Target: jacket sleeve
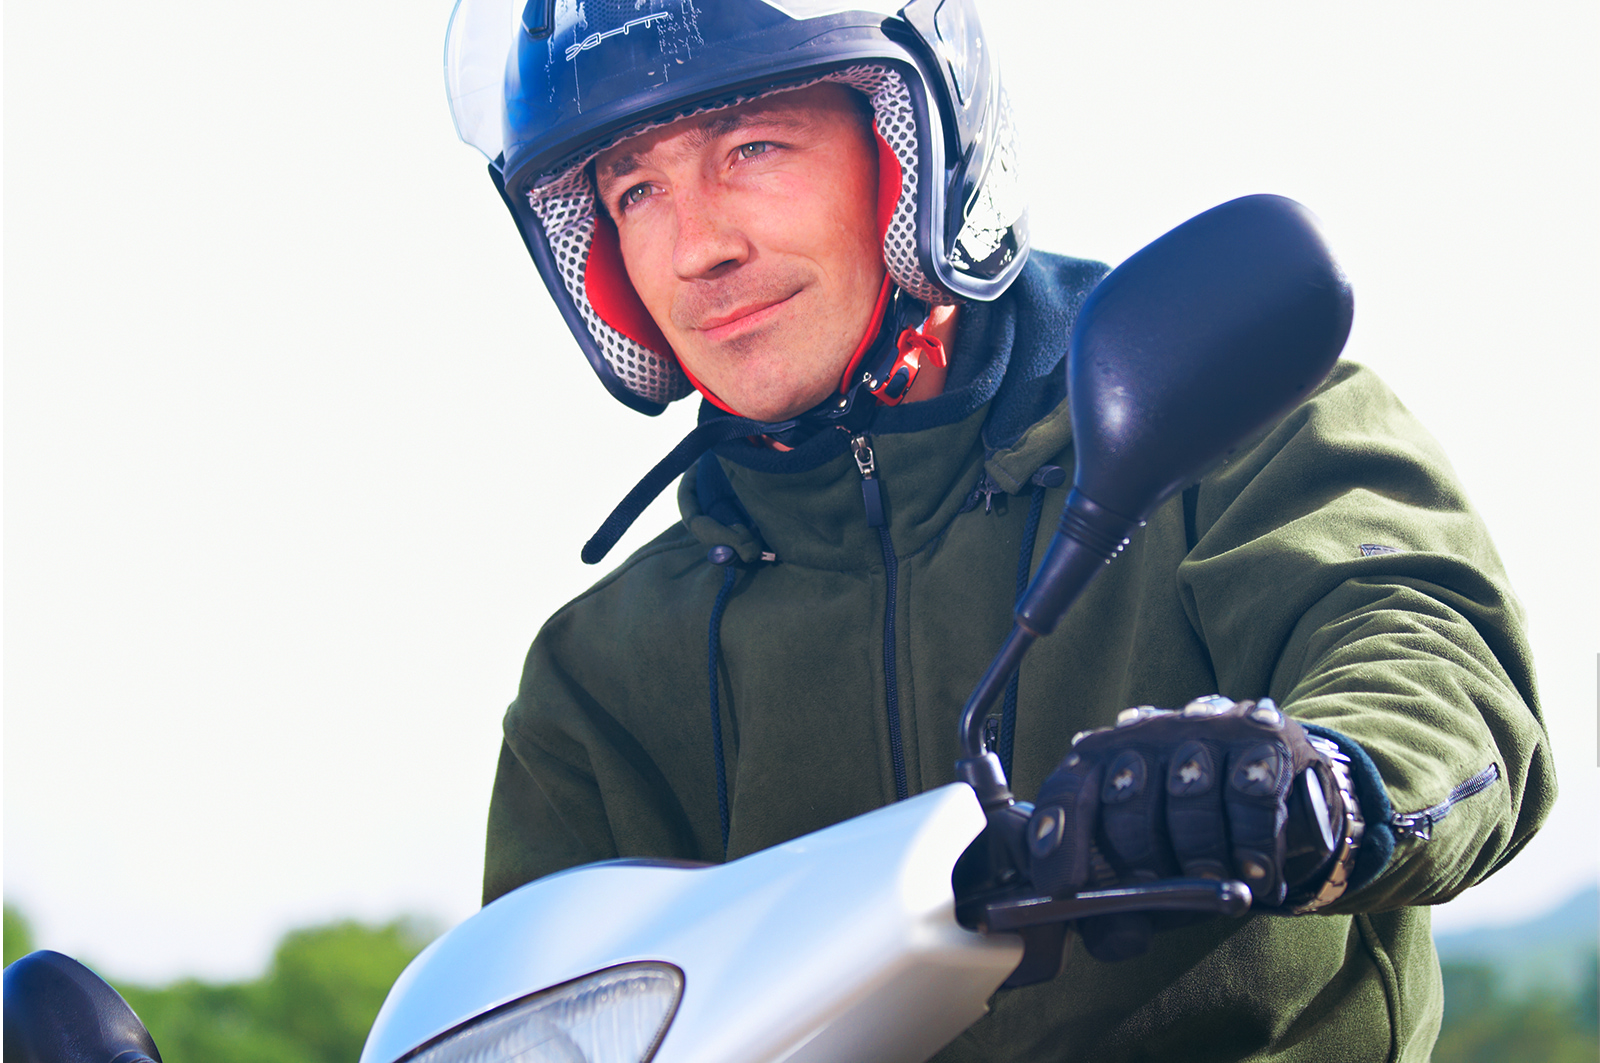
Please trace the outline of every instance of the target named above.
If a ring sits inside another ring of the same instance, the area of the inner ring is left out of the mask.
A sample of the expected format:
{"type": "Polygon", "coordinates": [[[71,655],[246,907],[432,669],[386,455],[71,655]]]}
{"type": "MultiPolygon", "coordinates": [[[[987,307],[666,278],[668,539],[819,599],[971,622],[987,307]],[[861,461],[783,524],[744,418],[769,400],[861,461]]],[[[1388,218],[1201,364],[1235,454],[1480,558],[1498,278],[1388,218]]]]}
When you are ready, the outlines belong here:
{"type": "Polygon", "coordinates": [[[1357,786],[1368,825],[1351,891],[1327,912],[1369,911],[1444,901],[1491,873],[1527,843],[1555,798],[1555,785],[1546,732],[1538,710],[1522,615],[1491,542],[1436,444],[1372,373],[1346,362],[1308,402],[1188,493],[1191,552],[1179,568],[1179,585],[1190,620],[1209,650],[1221,692],[1240,698],[1269,694],[1294,717],[1335,733],[1356,761],[1357,786]]]}
{"type": "MultiPolygon", "coordinates": [[[[617,578],[630,568],[655,564],[672,570],[670,543],[649,547],[548,620],[530,648],[518,693],[503,720],[503,741],[489,810],[483,895],[485,903],[526,882],[577,865],[624,855],[700,860],[721,858],[714,792],[707,792],[714,773],[708,741],[684,717],[685,706],[704,712],[705,648],[701,626],[675,621],[684,611],[679,587],[659,575],[625,582],[617,578]]],[[[691,589],[687,600],[712,599],[691,589]]]]}
{"type": "Polygon", "coordinates": [[[489,811],[483,891],[484,904],[527,882],[557,870],[617,856],[603,814],[596,780],[583,766],[567,763],[511,733],[502,742],[489,811]]]}

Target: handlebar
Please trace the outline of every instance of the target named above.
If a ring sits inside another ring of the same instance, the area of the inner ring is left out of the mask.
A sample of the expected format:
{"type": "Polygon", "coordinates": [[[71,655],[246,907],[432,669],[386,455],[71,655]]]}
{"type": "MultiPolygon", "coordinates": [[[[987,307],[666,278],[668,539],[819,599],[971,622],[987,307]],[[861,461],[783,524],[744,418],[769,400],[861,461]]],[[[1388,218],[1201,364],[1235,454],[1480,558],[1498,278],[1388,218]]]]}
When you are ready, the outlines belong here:
{"type": "Polygon", "coordinates": [[[1243,882],[1200,879],[1173,879],[1149,884],[1084,892],[1066,898],[1028,897],[1006,899],[983,905],[979,928],[986,932],[1004,932],[1095,916],[1154,911],[1186,911],[1225,916],[1242,916],[1251,906],[1251,893],[1243,882]]]}

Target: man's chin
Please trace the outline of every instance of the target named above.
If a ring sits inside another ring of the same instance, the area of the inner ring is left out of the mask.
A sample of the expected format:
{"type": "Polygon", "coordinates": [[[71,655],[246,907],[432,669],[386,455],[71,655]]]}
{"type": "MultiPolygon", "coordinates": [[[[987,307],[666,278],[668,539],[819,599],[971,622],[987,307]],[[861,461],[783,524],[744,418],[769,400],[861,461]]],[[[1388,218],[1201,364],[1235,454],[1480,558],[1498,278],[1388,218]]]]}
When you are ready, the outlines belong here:
{"type": "Polygon", "coordinates": [[[741,416],[769,423],[787,420],[809,411],[833,393],[832,386],[798,391],[780,386],[769,387],[748,386],[751,382],[747,380],[743,386],[718,387],[710,381],[702,380],[702,384],[725,406],[741,416]]]}
{"type": "MultiPolygon", "coordinates": [[[[810,410],[834,392],[848,354],[839,360],[838,370],[820,379],[803,382],[792,380],[782,370],[793,364],[795,356],[784,344],[782,353],[774,354],[773,330],[762,330],[766,336],[740,336],[738,341],[717,344],[714,352],[702,352],[698,361],[701,365],[720,365],[724,371],[714,374],[694,373],[695,377],[722,402],[743,416],[770,422],[785,420],[810,410]]],[[[694,360],[689,363],[692,373],[694,360]]]]}
{"type": "Polygon", "coordinates": [[[770,423],[788,420],[808,412],[834,393],[833,387],[826,387],[819,390],[804,393],[797,397],[775,396],[760,398],[746,397],[748,409],[734,405],[744,416],[770,423]]]}

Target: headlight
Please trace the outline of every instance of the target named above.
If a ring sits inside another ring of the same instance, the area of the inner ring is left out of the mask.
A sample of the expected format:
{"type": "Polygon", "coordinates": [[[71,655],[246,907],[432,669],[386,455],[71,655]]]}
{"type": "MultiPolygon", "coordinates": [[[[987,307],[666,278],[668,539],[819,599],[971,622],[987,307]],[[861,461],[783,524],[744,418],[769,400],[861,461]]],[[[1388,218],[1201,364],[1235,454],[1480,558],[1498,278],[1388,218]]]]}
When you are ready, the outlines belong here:
{"type": "Polygon", "coordinates": [[[683,974],[676,967],[661,963],[638,963],[611,968],[506,1005],[470,1023],[408,1057],[405,1063],[646,1063],[653,1056],[670,1023],[683,990],[683,974]]]}

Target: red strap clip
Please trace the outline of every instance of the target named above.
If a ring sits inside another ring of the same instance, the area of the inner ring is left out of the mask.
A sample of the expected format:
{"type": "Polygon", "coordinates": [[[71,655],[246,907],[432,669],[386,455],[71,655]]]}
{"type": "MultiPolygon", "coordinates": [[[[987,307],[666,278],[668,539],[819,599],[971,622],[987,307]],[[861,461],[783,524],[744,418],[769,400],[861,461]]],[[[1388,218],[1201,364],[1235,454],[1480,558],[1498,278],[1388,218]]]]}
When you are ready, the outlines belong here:
{"type": "Polygon", "coordinates": [[[898,356],[891,364],[883,380],[867,380],[867,389],[882,405],[897,406],[910,390],[920,369],[924,357],[935,366],[944,367],[947,363],[946,352],[938,339],[909,328],[901,333],[897,342],[898,356]]]}

